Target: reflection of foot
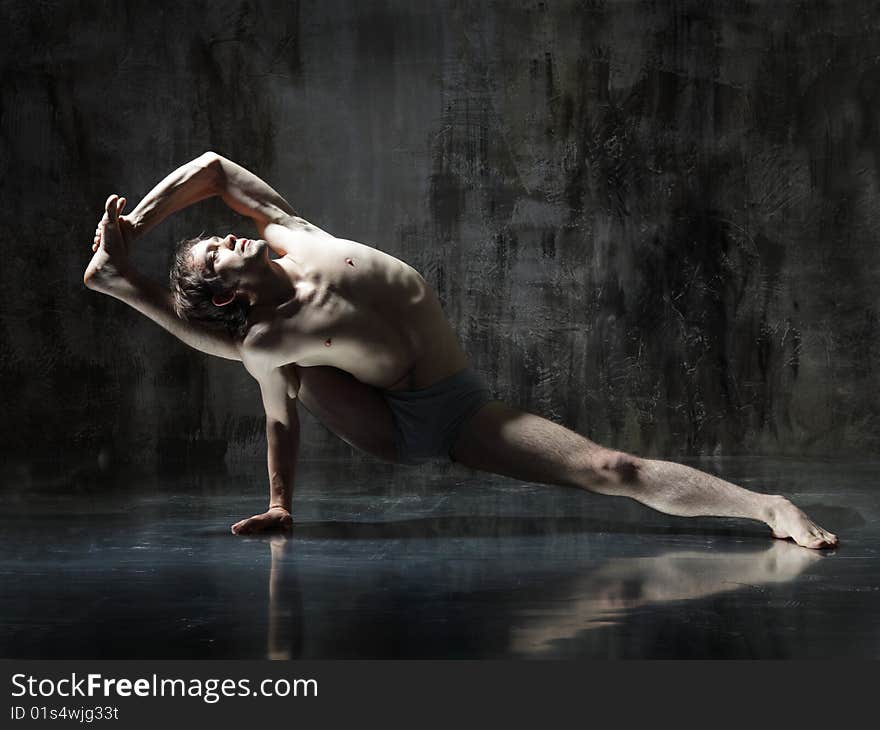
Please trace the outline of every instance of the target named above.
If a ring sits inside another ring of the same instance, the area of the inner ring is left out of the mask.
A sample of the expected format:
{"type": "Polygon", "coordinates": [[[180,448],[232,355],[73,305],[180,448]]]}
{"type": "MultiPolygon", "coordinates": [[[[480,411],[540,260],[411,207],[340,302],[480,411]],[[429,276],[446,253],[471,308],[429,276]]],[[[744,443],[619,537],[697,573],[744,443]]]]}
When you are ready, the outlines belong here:
{"type": "Polygon", "coordinates": [[[823,559],[822,555],[812,550],[805,549],[790,542],[774,541],[771,547],[760,554],[760,560],[758,567],[762,574],[760,578],[761,583],[780,582],[785,582],[793,579],[815,562],[823,559]]]}
{"type": "Polygon", "coordinates": [[[820,527],[812,521],[799,509],[788,500],[780,496],[775,505],[771,508],[768,523],[772,530],[775,537],[784,539],[791,538],[799,545],[810,548],[832,547],[838,544],[837,536],[820,527]]]}

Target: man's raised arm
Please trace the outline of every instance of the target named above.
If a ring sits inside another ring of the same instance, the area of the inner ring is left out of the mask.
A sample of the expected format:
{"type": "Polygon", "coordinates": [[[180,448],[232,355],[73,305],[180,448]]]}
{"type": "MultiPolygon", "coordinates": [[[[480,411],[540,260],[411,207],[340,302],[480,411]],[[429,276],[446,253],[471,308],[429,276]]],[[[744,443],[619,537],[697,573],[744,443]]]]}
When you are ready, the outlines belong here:
{"type": "Polygon", "coordinates": [[[281,223],[295,214],[288,202],[263,180],[243,167],[209,150],[171,173],[155,186],[126,218],[130,222],[134,235],[139,236],[153,228],[170,215],[197,202],[218,195],[233,210],[253,220],[261,235],[268,223],[281,223]]]}
{"type": "Polygon", "coordinates": [[[240,360],[239,346],[231,336],[182,320],[174,310],[171,292],[159,284],[142,275],[131,266],[128,257],[130,244],[128,230],[120,221],[120,214],[124,207],[125,199],[112,195],[107,199],[105,214],[96,231],[93,247],[94,254],[84,274],[84,283],[88,288],[111,296],[122,301],[148,317],[186,344],[205,353],[234,360],[240,360]]]}
{"type": "Polygon", "coordinates": [[[157,225],[171,214],[207,198],[219,196],[233,209],[254,221],[262,237],[269,224],[279,224],[269,239],[270,246],[280,255],[286,253],[289,225],[305,232],[325,233],[304,220],[294,217],[292,207],[263,180],[239,165],[213,152],[206,152],[168,175],[147,194],[130,214],[122,215],[124,200],[114,195],[108,199],[105,215],[96,232],[93,248],[95,253],[84,275],[84,281],[88,287],[118,298],[144,314],[187,344],[206,353],[230,359],[241,359],[237,344],[232,338],[182,320],[175,314],[168,290],[141,275],[130,266],[128,255],[131,242],[157,225]]]}

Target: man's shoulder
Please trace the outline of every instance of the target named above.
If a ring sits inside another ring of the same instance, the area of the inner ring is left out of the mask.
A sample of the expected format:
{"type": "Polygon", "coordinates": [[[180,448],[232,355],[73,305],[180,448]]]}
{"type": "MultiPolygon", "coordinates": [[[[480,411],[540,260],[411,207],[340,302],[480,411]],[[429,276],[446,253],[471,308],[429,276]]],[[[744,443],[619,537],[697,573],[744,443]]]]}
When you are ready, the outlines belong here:
{"type": "Polygon", "coordinates": [[[332,235],[324,231],[308,221],[296,215],[280,212],[277,217],[269,221],[263,229],[262,234],[273,249],[277,251],[289,252],[311,242],[325,242],[334,239],[332,235]]]}
{"type": "Polygon", "coordinates": [[[280,362],[269,353],[263,352],[256,348],[246,349],[242,347],[242,363],[251,376],[259,383],[264,393],[277,391],[278,387],[282,388],[290,398],[296,398],[299,390],[299,380],[295,362],[280,362]]]}
{"type": "Polygon", "coordinates": [[[282,343],[284,333],[289,331],[290,327],[285,325],[285,321],[276,317],[261,319],[250,323],[241,344],[242,354],[252,354],[258,356],[276,348],[282,343]]]}
{"type": "Polygon", "coordinates": [[[241,343],[241,347],[243,354],[247,355],[252,354],[258,354],[271,344],[272,340],[276,337],[277,327],[273,327],[271,323],[266,321],[259,321],[249,325],[246,333],[241,343]]]}
{"type": "Polygon", "coordinates": [[[247,371],[256,379],[261,382],[265,380],[282,365],[285,358],[281,354],[279,344],[281,340],[276,328],[261,322],[250,326],[239,347],[242,363],[247,371]]]}
{"type": "Polygon", "coordinates": [[[302,305],[294,298],[279,306],[252,311],[246,332],[239,346],[243,356],[277,363],[290,348],[294,342],[290,336],[300,334],[300,319],[296,316],[302,305]]]}

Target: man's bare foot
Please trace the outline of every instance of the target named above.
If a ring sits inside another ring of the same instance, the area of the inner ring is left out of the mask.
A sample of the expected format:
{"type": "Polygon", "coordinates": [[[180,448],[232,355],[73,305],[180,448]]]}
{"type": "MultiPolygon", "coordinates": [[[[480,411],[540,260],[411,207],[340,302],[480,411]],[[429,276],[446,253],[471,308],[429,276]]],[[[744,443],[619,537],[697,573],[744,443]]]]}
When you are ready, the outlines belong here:
{"type": "Polygon", "coordinates": [[[267,512],[239,521],[231,526],[232,533],[238,535],[273,532],[286,532],[292,530],[292,518],[288,510],[280,507],[272,507],[267,512]]]}
{"type": "Polygon", "coordinates": [[[837,536],[821,528],[811,520],[799,509],[786,498],[780,496],[775,498],[775,502],[769,511],[767,523],[771,528],[774,536],[782,539],[791,538],[799,545],[809,548],[835,547],[838,543],[837,536]]]}
{"type": "Polygon", "coordinates": [[[105,213],[96,229],[92,248],[94,254],[84,274],[84,283],[90,289],[104,293],[110,293],[123,281],[128,265],[128,253],[131,235],[131,224],[119,215],[125,206],[125,199],[112,194],[106,202],[105,213]]]}
{"type": "Polygon", "coordinates": [[[101,246],[94,254],[84,274],[83,280],[85,285],[90,289],[102,293],[110,293],[114,288],[125,276],[114,266],[105,248],[101,246]]]}

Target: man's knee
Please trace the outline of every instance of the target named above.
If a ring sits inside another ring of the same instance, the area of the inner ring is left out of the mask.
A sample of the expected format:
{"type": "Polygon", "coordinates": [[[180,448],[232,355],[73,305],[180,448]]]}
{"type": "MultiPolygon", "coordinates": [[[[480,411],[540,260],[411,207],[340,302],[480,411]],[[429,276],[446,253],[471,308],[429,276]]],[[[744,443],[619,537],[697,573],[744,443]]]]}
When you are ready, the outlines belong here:
{"type": "Polygon", "coordinates": [[[635,486],[639,481],[644,461],[638,457],[624,452],[604,448],[588,455],[586,468],[584,469],[585,487],[600,491],[609,491],[613,493],[635,486]]]}
{"type": "Polygon", "coordinates": [[[637,482],[644,462],[638,457],[619,451],[612,451],[600,460],[601,472],[608,475],[608,478],[622,484],[631,484],[637,482]]]}

